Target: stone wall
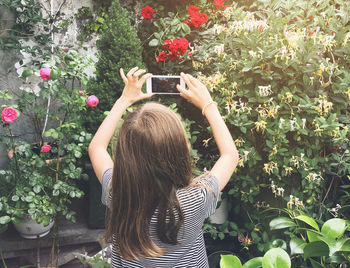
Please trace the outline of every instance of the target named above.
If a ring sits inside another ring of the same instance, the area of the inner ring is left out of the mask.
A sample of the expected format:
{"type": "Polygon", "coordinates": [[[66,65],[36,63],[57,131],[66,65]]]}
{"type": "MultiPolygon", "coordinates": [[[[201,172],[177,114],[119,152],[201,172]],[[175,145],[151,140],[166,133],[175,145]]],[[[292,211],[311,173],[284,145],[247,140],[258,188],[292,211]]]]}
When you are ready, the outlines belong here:
{"type": "MultiPolygon", "coordinates": [[[[43,13],[47,18],[51,12],[56,15],[54,22],[57,25],[64,21],[69,21],[69,25],[65,27],[62,31],[53,35],[53,39],[56,47],[64,48],[72,46],[77,49],[83,54],[89,54],[95,61],[97,52],[95,45],[97,36],[93,36],[87,41],[82,44],[85,48],[79,47],[82,23],[77,20],[74,16],[81,7],[93,7],[93,0],[64,0],[56,1],[39,0],[43,8],[43,13]],[[49,3],[53,3],[52,9],[49,3]]],[[[20,52],[12,50],[0,50],[0,90],[8,89],[14,96],[23,86],[23,79],[19,78],[24,68],[19,62],[21,59],[25,64],[33,60],[31,55],[22,51],[20,52]]],[[[21,114],[17,121],[12,125],[12,129],[15,136],[30,142],[35,141],[33,126],[28,118],[21,114]]],[[[0,33],[4,33],[0,37],[5,37],[5,33],[4,29],[10,29],[15,15],[1,6],[0,19],[0,33]]],[[[0,144],[0,168],[6,167],[8,160],[4,144],[0,144]]],[[[33,40],[26,40],[25,45],[36,45],[33,40]]],[[[7,135],[7,132],[2,128],[0,128],[0,135],[7,135]]],[[[37,82],[33,76],[33,83],[37,82]]]]}

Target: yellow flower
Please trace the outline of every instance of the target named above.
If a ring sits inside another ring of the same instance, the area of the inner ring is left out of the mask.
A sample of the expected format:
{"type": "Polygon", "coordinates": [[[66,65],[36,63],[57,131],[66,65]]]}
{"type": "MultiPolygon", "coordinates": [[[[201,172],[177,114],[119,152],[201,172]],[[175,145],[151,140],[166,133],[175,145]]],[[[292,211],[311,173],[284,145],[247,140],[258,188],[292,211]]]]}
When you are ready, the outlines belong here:
{"type": "Polygon", "coordinates": [[[273,170],[274,169],[278,169],[278,164],[272,161],[268,162],[270,163],[265,163],[264,166],[263,170],[270,175],[273,170]]]}
{"type": "Polygon", "coordinates": [[[267,125],[266,121],[262,120],[261,121],[255,122],[255,127],[257,131],[261,130],[262,133],[264,133],[266,129],[266,125],[267,125]]]}

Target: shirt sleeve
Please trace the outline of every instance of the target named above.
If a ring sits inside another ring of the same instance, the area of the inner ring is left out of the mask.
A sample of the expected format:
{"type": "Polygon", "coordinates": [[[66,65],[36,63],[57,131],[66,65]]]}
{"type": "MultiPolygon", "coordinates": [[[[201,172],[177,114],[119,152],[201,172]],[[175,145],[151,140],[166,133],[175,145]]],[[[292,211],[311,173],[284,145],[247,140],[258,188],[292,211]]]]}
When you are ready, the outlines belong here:
{"type": "Polygon", "coordinates": [[[218,200],[219,194],[219,184],[218,179],[214,176],[210,174],[203,176],[203,178],[199,179],[196,183],[200,188],[203,202],[203,207],[205,219],[206,218],[210,216],[215,212],[218,200]]]}
{"type": "Polygon", "coordinates": [[[109,188],[110,190],[110,184],[112,176],[113,170],[114,169],[110,168],[106,170],[105,170],[102,175],[102,191],[101,200],[102,204],[106,205],[106,206],[110,207],[111,198],[109,188]]]}

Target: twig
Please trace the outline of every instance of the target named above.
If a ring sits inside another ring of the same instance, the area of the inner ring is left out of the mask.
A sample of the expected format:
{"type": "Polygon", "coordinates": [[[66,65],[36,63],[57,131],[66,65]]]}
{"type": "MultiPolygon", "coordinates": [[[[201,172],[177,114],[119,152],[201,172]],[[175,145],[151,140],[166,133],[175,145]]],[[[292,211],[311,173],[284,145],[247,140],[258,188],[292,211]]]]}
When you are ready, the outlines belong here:
{"type": "Polygon", "coordinates": [[[4,266],[4,268],[7,268],[7,266],[4,260],[3,253],[2,255],[2,250],[0,250],[0,254],[2,262],[4,266]]]}

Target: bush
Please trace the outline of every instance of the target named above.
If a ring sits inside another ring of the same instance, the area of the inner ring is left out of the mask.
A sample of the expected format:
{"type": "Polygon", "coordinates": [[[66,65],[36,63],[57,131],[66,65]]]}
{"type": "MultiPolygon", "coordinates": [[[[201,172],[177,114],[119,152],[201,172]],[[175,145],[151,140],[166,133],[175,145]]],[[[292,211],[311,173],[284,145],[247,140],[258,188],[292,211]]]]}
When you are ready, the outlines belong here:
{"type": "MultiPolygon", "coordinates": [[[[288,201],[300,206],[305,205],[314,217],[330,217],[329,208],[335,205],[341,185],[347,184],[350,172],[349,131],[350,70],[349,57],[350,21],[347,15],[350,11],[350,4],[346,1],[334,1],[328,0],[314,1],[300,0],[296,1],[255,1],[251,7],[240,6],[236,3],[226,7],[223,1],[198,1],[199,14],[206,13],[209,18],[206,23],[204,19],[200,25],[190,25],[190,33],[187,27],[191,18],[197,16],[188,14],[187,10],[179,6],[176,13],[162,13],[159,8],[154,15],[153,23],[156,29],[149,43],[159,53],[165,50],[163,44],[166,39],[187,38],[190,42],[191,57],[186,53],[182,62],[167,59],[158,62],[170,73],[185,64],[192,63],[192,71],[207,85],[218,104],[236,142],[240,155],[239,165],[225,191],[230,198],[239,202],[232,203],[232,214],[245,215],[248,209],[250,222],[245,225],[252,235],[256,243],[267,237],[261,228],[257,208],[269,206],[284,207],[288,201]]],[[[208,166],[216,154],[211,132],[200,134],[206,142],[199,152],[207,156],[203,166],[208,166]]]]}
{"type": "Polygon", "coordinates": [[[126,72],[134,66],[143,67],[141,53],[142,55],[141,43],[135,32],[135,28],[131,26],[128,16],[127,11],[120,6],[119,0],[114,0],[103,25],[100,33],[100,37],[97,42],[98,54],[98,61],[96,65],[96,78],[90,81],[88,87],[88,91],[99,97],[100,103],[87,117],[87,124],[90,131],[95,131],[104,118],[103,112],[110,109],[116,100],[120,95],[124,87],[124,83],[120,77],[119,70],[122,67],[126,72]]]}

